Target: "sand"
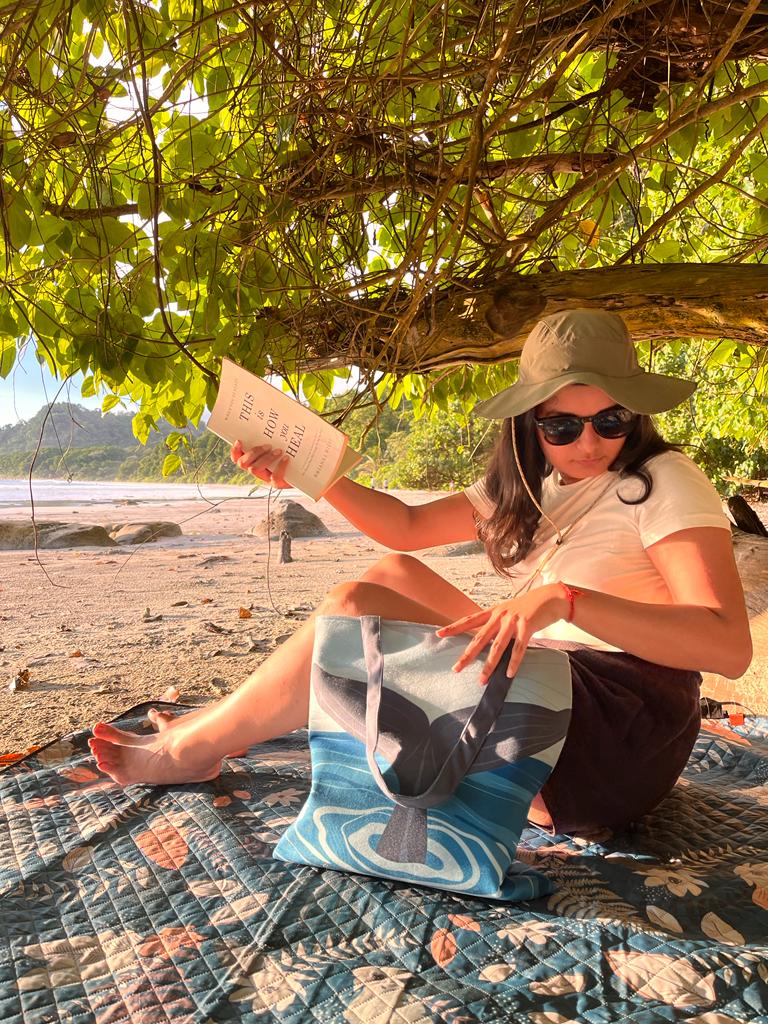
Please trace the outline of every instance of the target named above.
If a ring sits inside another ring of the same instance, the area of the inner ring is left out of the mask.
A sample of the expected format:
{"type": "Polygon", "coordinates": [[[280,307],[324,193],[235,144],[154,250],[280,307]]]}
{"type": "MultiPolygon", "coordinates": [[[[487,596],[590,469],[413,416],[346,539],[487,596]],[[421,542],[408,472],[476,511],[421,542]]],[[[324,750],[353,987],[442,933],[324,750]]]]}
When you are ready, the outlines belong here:
{"type": "MultiPolygon", "coordinates": [[[[331,536],[293,540],[293,563],[278,564],[279,546],[273,541],[268,565],[267,541],[247,534],[267,516],[264,496],[225,501],[211,508],[204,501],[48,507],[37,510],[39,519],[100,524],[164,519],[180,523],[184,537],[135,547],[90,548],[0,553],[0,753],[18,751],[115,716],[137,703],[158,698],[169,685],[178,687],[183,702],[204,705],[234,688],[298,627],[333,584],[353,579],[388,551],[357,532],[326,503],[295,498],[321,517],[331,536]],[[11,692],[7,686],[23,668],[29,670],[29,687],[11,692]],[[251,612],[251,618],[240,618],[241,607],[251,612]]],[[[484,556],[424,553],[424,561],[481,603],[508,595],[508,585],[493,574],[484,556]]],[[[429,499],[429,492],[408,492],[403,499],[416,504],[429,499]]],[[[21,510],[0,509],[0,519],[21,519],[21,510]]]]}
{"type": "MultiPolygon", "coordinates": [[[[39,507],[38,519],[99,524],[164,520],[180,523],[184,536],[136,547],[90,548],[0,553],[0,754],[18,751],[115,716],[136,704],[158,698],[170,686],[177,686],[182,703],[205,704],[232,690],[300,625],[333,584],[357,578],[388,551],[352,528],[329,504],[290,494],[321,517],[331,536],[293,540],[293,563],[278,564],[279,545],[248,534],[267,517],[264,493],[211,505],[203,500],[39,507]],[[29,671],[29,686],[14,691],[8,687],[22,669],[29,671]]],[[[509,597],[510,583],[494,575],[484,554],[457,555],[442,550],[413,553],[483,606],[509,597]]],[[[704,691],[720,699],[741,700],[765,714],[764,683],[755,676],[751,683],[708,683],[704,691]]],[[[418,504],[434,496],[428,492],[394,492],[410,503],[418,504]]],[[[21,519],[23,510],[1,508],[0,519],[21,519]]]]}

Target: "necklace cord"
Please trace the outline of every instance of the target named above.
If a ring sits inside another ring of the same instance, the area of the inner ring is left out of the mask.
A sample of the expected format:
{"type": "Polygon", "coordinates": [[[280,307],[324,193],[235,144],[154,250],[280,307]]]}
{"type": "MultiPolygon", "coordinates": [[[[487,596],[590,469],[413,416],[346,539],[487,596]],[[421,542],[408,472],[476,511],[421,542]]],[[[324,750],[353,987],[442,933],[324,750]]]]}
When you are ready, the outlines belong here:
{"type": "Polygon", "coordinates": [[[556,535],[555,543],[546,553],[524,585],[517,590],[512,596],[516,597],[530,589],[576,524],[588,514],[598,503],[613,485],[613,479],[609,480],[608,486],[601,490],[595,499],[562,530],[549,515],[545,512],[533,493],[524,472],[519,455],[515,426],[515,417],[511,417],[511,423],[512,445],[517,469],[524,486],[531,500],[542,516],[552,527],[556,535]]]}
{"type": "Polygon", "coordinates": [[[534,494],[528,482],[524,471],[522,465],[518,449],[516,433],[516,418],[511,416],[511,433],[513,450],[516,466],[521,480],[532,502],[540,513],[542,517],[548,521],[557,535],[556,545],[561,545],[563,537],[558,526],[544,510],[534,494]]]}

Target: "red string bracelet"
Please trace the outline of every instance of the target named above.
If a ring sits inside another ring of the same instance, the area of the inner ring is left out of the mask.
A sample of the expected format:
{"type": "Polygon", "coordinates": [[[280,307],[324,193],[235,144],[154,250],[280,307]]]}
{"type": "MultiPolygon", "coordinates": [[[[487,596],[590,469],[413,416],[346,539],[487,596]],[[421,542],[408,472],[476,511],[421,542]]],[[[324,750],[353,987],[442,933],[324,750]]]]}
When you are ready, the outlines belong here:
{"type": "Polygon", "coordinates": [[[568,601],[569,608],[566,620],[569,623],[573,621],[575,606],[575,601],[577,597],[582,595],[583,591],[569,585],[562,581],[558,581],[559,585],[563,590],[568,601]]]}

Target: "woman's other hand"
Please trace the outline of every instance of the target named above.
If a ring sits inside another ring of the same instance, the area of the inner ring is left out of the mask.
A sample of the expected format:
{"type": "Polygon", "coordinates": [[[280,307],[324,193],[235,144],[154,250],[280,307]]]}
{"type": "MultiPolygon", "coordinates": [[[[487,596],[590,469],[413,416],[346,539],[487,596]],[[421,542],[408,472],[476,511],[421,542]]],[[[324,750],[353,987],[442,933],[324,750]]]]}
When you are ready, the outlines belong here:
{"type": "Polygon", "coordinates": [[[238,439],[230,449],[231,459],[239,468],[278,489],[283,489],[292,486],[283,478],[291,459],[280,450],[267,445],[256,446],[245,450],[241,443],[238,439]]]}
{"type": "Polygon", "coordinates": [[[516,674],[532,635],[539,630],[568,615],[569,603],[564,591],[556,582],[535,589],[523,595],[500,603],[480,612],[464,617],[437,630],[437,636],[444,637],[475,631],[475,635],[453,666],[454,671],[459,672],[482,650],[490,644],[480,677],[480,683],[485,684],[500,660],[509,643],[514,639],[514,645],[505,673],[510,679],[516,674]]]}

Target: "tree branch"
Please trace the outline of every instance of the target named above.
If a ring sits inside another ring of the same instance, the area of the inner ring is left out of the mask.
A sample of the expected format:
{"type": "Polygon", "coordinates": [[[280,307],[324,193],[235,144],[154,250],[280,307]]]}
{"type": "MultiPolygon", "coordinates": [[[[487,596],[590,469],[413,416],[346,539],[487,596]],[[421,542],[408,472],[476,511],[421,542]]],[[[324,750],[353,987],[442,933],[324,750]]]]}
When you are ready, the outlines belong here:
{"type": "Polygon", "coordinates": [[[74,221],[99,220],[107,217],[116,218],[138,214],[138,203],[127,202],[122,204],[83,209],[49,203],[44,204],[45,211],[65,220],[74,221]]]}
{"type": "MultiPolygon", "coordinates": [[[[487,365],[519,356],[525,337],[540,317],[571,308],[586,307],[613,310],[622,316],[636,340],[659,340],[683,338],[727,338],[759,346],[768,346],[768,265],[659,264],[531,275],[510,273],[487,284],[470,280],[442,289],[422,304],[416,316],[408,315],[408,350],[403,354],[387,340],[398,334],[399,320],[397,310],[386,316],[374,310],[375,300],[348,304],[343,338],[325,324],[312,325],[311,314],[299,327],[306,332],[314,329],[315,342],[307,352],[310,357],[338,356],[345,351],[347,363],[397,372],[425,371],[472,362],[487,365]],[[363,333],[368,336],[365,346],[354,343],[363,333]],[[371,343],[371,334],[380,340],[371,343]]],[[[409,308],[405,296],[403,310],[409,308]]]]}

